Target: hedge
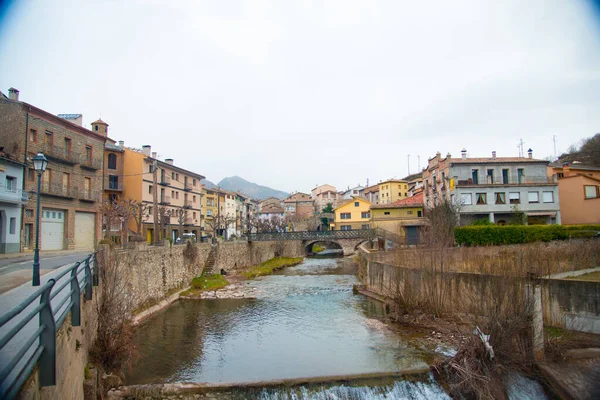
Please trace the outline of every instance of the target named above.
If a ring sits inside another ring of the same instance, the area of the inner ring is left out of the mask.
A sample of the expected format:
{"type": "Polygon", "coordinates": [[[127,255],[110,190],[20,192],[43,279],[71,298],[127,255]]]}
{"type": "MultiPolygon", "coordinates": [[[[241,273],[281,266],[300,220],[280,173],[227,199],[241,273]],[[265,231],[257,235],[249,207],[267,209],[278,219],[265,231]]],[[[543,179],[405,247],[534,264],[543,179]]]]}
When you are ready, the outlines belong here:
{"type": "Polygon", "coordinates": [[[554,240],[563,240],[571,238],[591,237],[596,235],[596,232],[600,231],[600,225],[572,225],[568,226],[558,225],[517,225],[497,226],[494,225],[490,226],[465,226],[455,228],[455,237],[457,244],[461,245],[474,246],[530,243],[531,242],[542,241],[546,242],[554,240]]]}

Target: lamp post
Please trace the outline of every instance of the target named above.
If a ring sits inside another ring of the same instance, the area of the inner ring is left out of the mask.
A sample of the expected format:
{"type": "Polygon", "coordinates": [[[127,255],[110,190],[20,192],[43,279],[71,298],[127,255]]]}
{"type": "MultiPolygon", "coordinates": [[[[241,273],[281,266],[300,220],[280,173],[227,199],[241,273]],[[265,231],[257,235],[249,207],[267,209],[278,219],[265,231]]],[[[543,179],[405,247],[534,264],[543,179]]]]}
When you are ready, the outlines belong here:
{"type": "Polygon", "coordinates": [[[41,177],[47,167],[48,161],[41,151],[40,153],[33,157],[34,168],[37,173],[37,195],[36,218],[36,233],[34,255],[33,271],[32,286],[40,286],[40,274],[39,251],[39,236],[40,214],[41,181],[41,177]]]}

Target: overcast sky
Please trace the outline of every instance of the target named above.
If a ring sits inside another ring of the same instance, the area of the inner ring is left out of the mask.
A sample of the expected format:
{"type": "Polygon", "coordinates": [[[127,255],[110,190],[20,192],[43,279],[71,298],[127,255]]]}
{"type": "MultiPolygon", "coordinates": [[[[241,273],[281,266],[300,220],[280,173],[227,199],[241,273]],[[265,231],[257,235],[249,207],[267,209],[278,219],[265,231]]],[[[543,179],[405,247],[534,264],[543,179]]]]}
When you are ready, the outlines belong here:
{"type": "Polygon", "coordinates": [[[0,2],[0,91],[6,94],[11,85],[20,90],[21,100],[53,113],[82,113],[86,127],[101,115],[109,125],[109,136],[135,148],[149,143],[161,158],[174,158],[177,165],[202,174],[214,182],[231,174],[284,191],[308,191],[318,184],[329,183],[341,188],[407,175],[409,153],[411,173],[436,153],[458,155],[464,146],[471,156],[487,156],[495,149],[499,156],[517,156],[520,137],[539,159],[554,155],[552,136],[556,135],[559,152],[600,131],[600,17],[598,2],[573,0],[433,1],[198,1],[194,0],[26,1],[0,2]]]}

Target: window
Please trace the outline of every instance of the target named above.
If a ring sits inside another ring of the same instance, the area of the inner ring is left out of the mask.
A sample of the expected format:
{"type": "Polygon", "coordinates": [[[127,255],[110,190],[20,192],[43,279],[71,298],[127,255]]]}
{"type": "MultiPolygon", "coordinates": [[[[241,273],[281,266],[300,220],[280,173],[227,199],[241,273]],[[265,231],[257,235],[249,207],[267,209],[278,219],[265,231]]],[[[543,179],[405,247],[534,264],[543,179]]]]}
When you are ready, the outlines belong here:
{"type": "Polygon", "coordinates": [[[370,229],[370,224],[363,224],[362,226],[361,224],[361,229],[366,230],[366,229],[370,229]]]}
{"type": "MultiPolygon", "coordinates": [[[[210,209],[208,209],[207,212],[207,216],[211,216],[213,215],[213,211],[210,209]]],[[[268,212],[267,215],[268,217],[268,212]]]]}
{"type": "Polygon", "coordinates": [[[413,211],[409,211],[411,210],[407,211],[407,215],[412,215],[413,213],[413,211]]]}
{"type": "Polygon", "coordinates": [[[528,192],[528,202],[531,203],[539,203],[539,192],[535,191],[536,192],[528,192]]]}
{"type": "Polygon", "coordinates": [[[108,199],[110,203],[114,203],[118,202],[118,195],[113,193],[108,195],[108,199]]]}
{"type": "Polygon", "coordinates": [[[16,191],[16,177],[6,176],[6,190],[9,191],[16,191]]]}
{"type": "Polygon", "coordinates": [[[34,214],[33,211],[33,209],[26,209],[25,212],[25,217],[28,218],[32,218],[34,214]]]}
{"type": "Polygon", "coordinates": [[[11,217],[10,219],[10,223],[9,232],[11,234],[15,234],[16,232],[16,219],[15,217],[11,217]]]}
{"type": "Polygon", "coordinates": [[[114,175],[109,175],[109,189],[118,190],[119,188],[118,176],[114,175]]]}
{"type": "Polygon", "coordinates": [[[28,181],[34,181],[35,179],[35,170],[31,168],[29,168],[27,172],[27,177],[28,181]]]}
{"type": "Polygon", "coordinates": [[[557,173],[557,177],[560,178],[564,178],[564,173],[557,173]]]}
{"type": "Polygon", "coordinates": [[[44,144],[47,151],[51,152],[52,148],[53,140],[53,133],[49,131],[46,131],[45,133],[44,140],[44,144]]]}
{"type": "Polygon", "coordinates": [[[98,131],[99,127],[98,125],[95,125],[94,128],[95,131],[98,131]]]}
{"type": "Polygon", "coordinates": [[[487,172],[487,183],[489,184],[493,184],[494,182],[494,170],[492,169],[488,169],[487,172]]]}
{"type": "Polygon", "coordinates": [[[352,229],[351,225],[342,225],[341,228],[342,231],[348,231],[352,229]]]}
{"type": "Polygon", "coordinates": [[[29,133],[29,142],[33,143],[37,143],[37,131],[32,129],[31,129],[29,133]]]}
{"type": "Polygon", "coordinates": [[[478,170],[474,169],[472,171],[472,180],[473,184],[478,184],[478,170]]]}
{"type": "Polygon", "coordinates": [[[585,194],[585,198],[588,199],[593,198],[597,198],[598,196],[598,189],[596,186],[586,185],[584,186],[585,194]]]}
{"type": "Polygon", "coordinates": [[[196,212],[193,212],[193,219],[196,219],[196,212]]]}
{"type": "Polygon", "coordinates": [[[422,217],[422,211],[418,210],[420,211],[417,211],[417,215],[418,217],[422,217]]]}
{"type": "Polygon", "coordinates": [[[368,211],[366,212],[362,212],[361,214],[361,218],[370,218],[370,212],[368,211]]]}
{"type": "Polygon", "coordinates": [[[64,156],[67,158],[69,158],[71,154],[71,144],[72,142],[70,138],[65,138],[64,141],[65,145],[64,152],[64,156]]]}
{"type": "Polygon", "coordinates": [[[463,193],[460,195],[461,203],[461,204],[466,205],[472,205],[472,197],[471,193],[463,193]]]}
{"type": "Polygon", "coordinates": [[[193,203],[196,203],[196,196],[194,195],[192,199],[193,203]]]}
{"type": "Polygon", "coordinates": [[[62,178],[62,193],[64,194],[68,194],[69,192],[69,182],[70,178],[68,173],[63,173],[62,178]]]}
{"type": "Polygon", "coordinates": [[[109,153],[108,156],[108,163],[107,168],[111,170],[116,170],[117,157],[116,154],[112,153],[109,153]]]}
{"type": "Polygon", "coordinates": [[[502,169],[502,183],[504,184],[508,184],[509,182],[509,170],[507,169],[502,169]]]}
{"type": "Polygon", "coordinates": [[[487,204],[487,194],[485,193],[477,193],[476,196],[477,201],[475,202],[479,205],[483,205],[487,204]]]}
{"type": "Polygon", "coordinates": [[[520,193],[518,192],[510,192],[509,195],[509,200],[510,204],[520,204],[520,193]]]}
{"type": "Polygon", "coordinates": [[[148,209],[148,215],[149,215],[153,214],[153,210],[152,206],[149,206],[148,209]]]}
{"type": "Polygon", "coordinates": [[[390,215],[390,212],[389,211],[385,211],[384,214],[385,215],[390,215]]]}
{"type": "Polygon", "coordinates": [[[150,167],[148,169],[149,173],[152,173],[153,171],[153,166],[151,165],[147,166],[150,167]]]}
{"type": "Polygon", "coordinates": [[[171,179],[175,180],[175,172],[172,172],[171,175],[171,179]]]}
{"type": "Polygon", "coordinates": [[[84,180],[84,196],[87,198],[91,198],[91,178],[87,177],[85,177],[84,180]]]}
{"type": "Polygon", "coordinates": [[[92,147],[86,145],[85,149],[85,153],[86,161],[90,162],[92,159],[92,147]]]}
{"type": "Polygon", "coordinates": [[[153,187],[151,184],[148,188],[148,193],[151,194],[153,193],[153,187]]]}
{"type": "Polygon", "coordinates": [[[358,202],[354,202],[354,206],[357,207],[359,207],[359,202],[357,201],[358,202]]]}
{"type": "Polygon", "coordinates": [[[553,196],[553,192],[551,191],[544,191],[543,194],[543,202],[546,203],[553,203],[554,201],[553,196]]]}
{"type": "Polygon", "coordinates": [[[503,192],[496,192],[495,195],[495,204],[506,204],[505,193],[503,192]]]}
{"type": "Polygon", "coordinates": [[[351,213],[341,213],[340,215],[340,219],[351,219],[351,213]]]}
{"type": "Polygon", "coordinates": [[[192,184],[195,188],[196,184],[196,179],[193,179],[192,182],[192,184]]]}
{"type": "Polygon", "coordinates": [[[518,184],[520,184],[524,183],[524,169],[520,168],[517,170],[518,180],[518,184]]]}

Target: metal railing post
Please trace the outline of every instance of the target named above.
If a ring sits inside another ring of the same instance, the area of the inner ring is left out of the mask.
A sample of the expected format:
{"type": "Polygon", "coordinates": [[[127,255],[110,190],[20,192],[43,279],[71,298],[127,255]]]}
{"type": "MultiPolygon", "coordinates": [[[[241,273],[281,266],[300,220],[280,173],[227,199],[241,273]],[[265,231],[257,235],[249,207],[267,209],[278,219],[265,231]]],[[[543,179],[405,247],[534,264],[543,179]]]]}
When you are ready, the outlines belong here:
{"type": "Polygon", "coordinates": [[[50,301],[50,297],[51,291],[55,283],[55,279],[50,279],[51,285],[40,295],[40,303],[44,305],[39,314],[39,325],[45,327],[41,333],[39,342],[43,349],[38,362],[39,370],[39,378],[40,386],[53,386],[56,382],[56,341],[55,322],[50,301]]]}
{"type": "Polygon", "coordinates": [[[81,326],[81,299],[80,301],[81,292],[79,284],[77,277],[77,272],[80,262],[77,262],[74,268],[72,269],[70,278],[71,282],[71,326],[81,326]]]}
{"type": "Polygon", "coordinates": [[[98,286],[99,282],[99,268],[97,260],[97,252],[93,253],[93,254],[91,259],[93,268],[93,286],[98,286]]]}
{"type": "Polygon", "coordinates": [[[92,296],[93,294],[92,289],[94,276],[93,278],[90,266],[90,260],[93,256],[91,254],[85,261],[85,300],[88,300],[86,301],[92,300],[92,296]]]}

